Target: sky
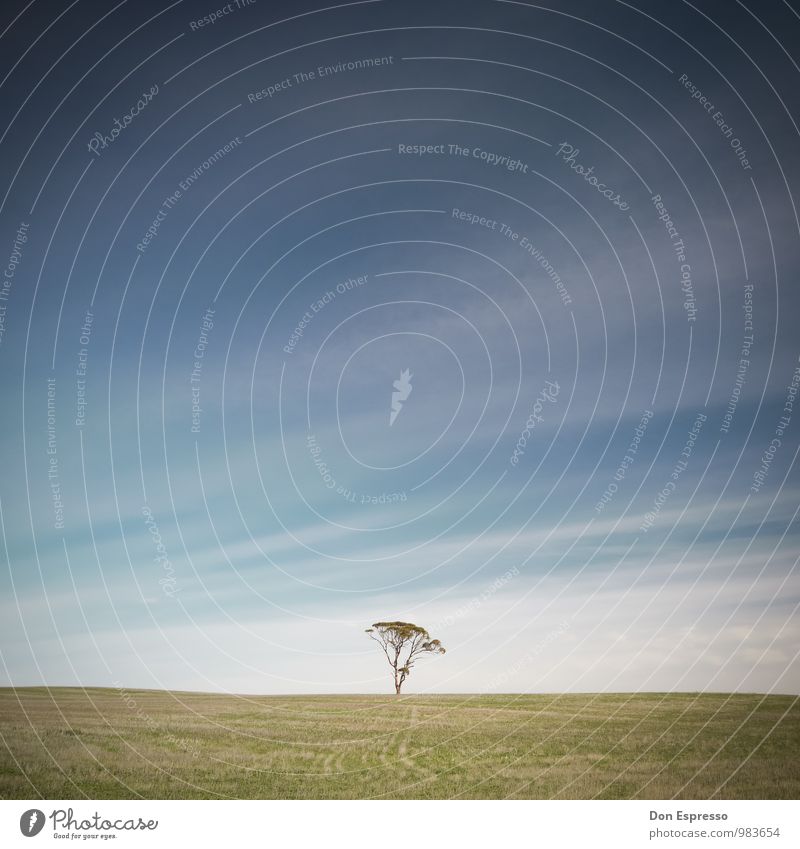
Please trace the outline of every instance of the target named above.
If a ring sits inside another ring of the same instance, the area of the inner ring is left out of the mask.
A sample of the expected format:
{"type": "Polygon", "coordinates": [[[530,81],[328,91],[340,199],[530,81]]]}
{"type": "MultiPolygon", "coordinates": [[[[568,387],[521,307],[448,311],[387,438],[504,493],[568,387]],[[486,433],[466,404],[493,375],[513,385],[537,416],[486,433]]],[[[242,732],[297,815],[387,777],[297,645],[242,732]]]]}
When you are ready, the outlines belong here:
{"type": "Polygon", "coordinates": [[[78,3],[4,7],[2,66],[0,363],[3,437],[0,443],[0,685],[109,686],[249,693],[387,693],[389,668],[363,631],[380,619],[418,622],[447,647],[446,656],[421,660],[406,686],[411,692],[720,691],[800,693],[798,538],[800,422],[798,317],[798,8],[790,3],[469,2],[232,3],[220,10],[199,2],[78,3]]]}

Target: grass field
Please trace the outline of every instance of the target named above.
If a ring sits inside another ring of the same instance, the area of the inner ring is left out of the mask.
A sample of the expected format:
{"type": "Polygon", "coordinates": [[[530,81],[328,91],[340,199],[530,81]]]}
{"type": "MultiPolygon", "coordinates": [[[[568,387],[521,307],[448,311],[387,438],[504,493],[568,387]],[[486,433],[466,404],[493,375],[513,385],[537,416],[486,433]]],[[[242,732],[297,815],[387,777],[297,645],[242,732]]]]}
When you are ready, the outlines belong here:
{"type": "Polygon", "coordinates": [[[0,690],[0,797],[5,798],[441,798],[797,798],[800,791],[800,704],[791,696],[684,694],[361,696],[254,697],[147,691],[24,688],[0,690]]]}

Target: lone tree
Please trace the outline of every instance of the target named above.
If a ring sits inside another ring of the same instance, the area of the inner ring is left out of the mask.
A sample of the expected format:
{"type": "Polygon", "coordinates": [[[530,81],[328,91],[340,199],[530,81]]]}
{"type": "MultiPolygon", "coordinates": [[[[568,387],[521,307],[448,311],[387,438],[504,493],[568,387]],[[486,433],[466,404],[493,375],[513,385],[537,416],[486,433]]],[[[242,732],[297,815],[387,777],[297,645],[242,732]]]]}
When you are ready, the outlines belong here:
{"type": "Polygon", "coordinates": [[[366,629],[366,633],[380,645],[388,661],[393,673],[396,695],[400,694],[402,685],[410,673],[412,668],[418,657],[424,654],[444,654],[446,650],[438,639],[431,639],[427,630],[411,623],[395,621],[374,623],[371,629],[366,629]]]}

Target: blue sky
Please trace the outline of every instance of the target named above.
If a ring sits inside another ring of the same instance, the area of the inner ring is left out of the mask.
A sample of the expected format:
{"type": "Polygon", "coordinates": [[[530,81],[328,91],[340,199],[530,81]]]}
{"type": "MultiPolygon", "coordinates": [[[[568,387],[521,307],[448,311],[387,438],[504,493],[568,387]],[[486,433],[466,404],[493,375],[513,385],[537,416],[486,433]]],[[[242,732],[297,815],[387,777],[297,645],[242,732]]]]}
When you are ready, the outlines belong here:
{"type": "Polygon", "coordinates": [[[414,691],[719,690],[798,692],[798,409],[792,409],[797,378],[797,104],[789,84],[797,68],[784,48],[799,22],[789,7],[653,5],[569,3],[555,11],[506,3],[372,3],[332,8],[258,3],[197,30],[189,25],[210,11],[198,4],[124,4],[100,22],[97,9],[65,17],[27,54],[43,23],[21,18],[6,78],[11,122],[4,142],[3,259],[22,221],[30,225],[8,301],[0,353],[4,405],[0,487],[3,545],[0,684],[114,685],[239,692],[385,692],[387,671],[362,632],[375,620],[405,619],[427,626],[449,649],[445,658],[418,665],[409,683],[414,691]],[[156,84],[159,91],[97,156],[86,148],[156,84]],[[298,82],[294,74],[377,56],[393,61],[298,82]],[[412,388],[391,425],[393,383],[408,368],[412,388]],[[48,455],[47,380],[55,380],[55,455],[48,455]],[[54,512],[50,456],[56,456],[64,527],[54,512]],[[291,84],[252,103],[249,95],[285,79],[291,84]],[[594,176],[630,207],[621,210],[588,178],[594,176]],[[745,168],[715,114],[748,153],[745,168]],[[516,170],[490,164],[481,152],[521,163],[516,170]],[[679,80],[683,74],[714,107],[711,112],[679,80]],[[78,388],[85,392],[85,422],[76,426],[78,388]],[[659,219],[658,194],[678,235],[659,219]],[[137,249],[161,210],[156,236],[137,249]],[[75,373],[85,348],[86,384],[75,373]],[[768,472],[754,487],[766,451],[768,472]]]}

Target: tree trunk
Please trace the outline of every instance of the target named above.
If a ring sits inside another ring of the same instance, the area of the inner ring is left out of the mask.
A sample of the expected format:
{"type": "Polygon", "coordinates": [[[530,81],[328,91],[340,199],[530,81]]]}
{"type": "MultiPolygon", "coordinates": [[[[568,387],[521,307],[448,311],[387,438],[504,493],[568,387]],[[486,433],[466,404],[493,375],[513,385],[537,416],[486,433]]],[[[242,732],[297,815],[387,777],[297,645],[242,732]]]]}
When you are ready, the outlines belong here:
{"type": "Polygon", "coordinates": [[[400,696],[401,690],[402,682],[395,680],[396,695],[400,696]]]}

